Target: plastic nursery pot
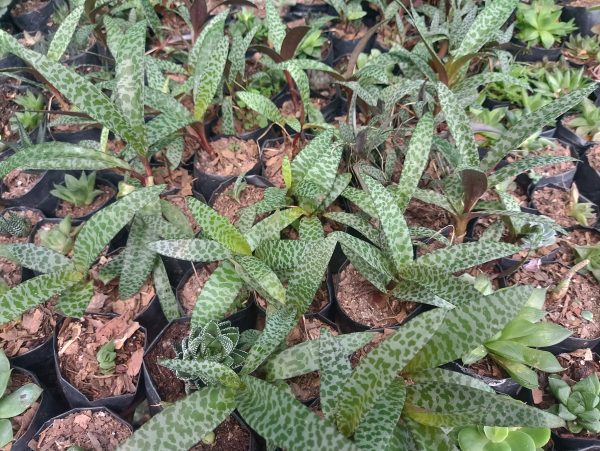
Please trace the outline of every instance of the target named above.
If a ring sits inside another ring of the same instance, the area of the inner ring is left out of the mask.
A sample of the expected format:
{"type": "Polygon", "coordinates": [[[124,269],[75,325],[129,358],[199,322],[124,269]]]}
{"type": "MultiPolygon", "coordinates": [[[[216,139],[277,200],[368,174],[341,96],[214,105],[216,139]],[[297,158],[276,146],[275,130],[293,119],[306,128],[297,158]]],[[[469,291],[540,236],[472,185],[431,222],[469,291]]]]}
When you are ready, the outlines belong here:
{"type": "Polygon", "coordinates": [[[546,49],[542,47],[533,46],[529,48],[523,43],[514,38],[507,49],[515,56],[516,61],[525,62],[539,62],[545,59],[549,61],[558,61],[561,55],[561,47],[546,49]]]}
{"type": "MultiPolygon", "coordinates": [[[[238,175],[224,176],[212,173],[205,172],[199,168],[199,164],[197,154],[194,154],[194,162],[193,173],[195,180],[193,185],[193,189],[200,193],[205,199],[210,199],[217,188],[221,185],[232,180],[235,180],[238,175]]],[[[260,151],[260,144],[262,140],[259,142],[251,139],[257,143],[259,153],[257,162],[255,164],[246,174],[249,176],[261,175],[263,167],[262,155],[260,151]]],[[[248,140],[241,135],[239,139],[248,140]]],[[[210,141],[216,140],[221,137],[216,137],[210,141]]]]}
{"type": "Polygon", "coordinates": [[[512,106],[513,105],[510,101],[491,99],[493,98],[486,97],[481,105],[487,109],[491,110],[504,107],[508,108],[512,106]]]}
{"type": "Polygon", "coordinates": [[[575,173],[574,180],[580,193],[597,205],[600,205],[600,172],[595,169],[590,165],[587,154],[592,147],[588,147],[581,150],[579,156],[580,162],[575,173]]]}
{"type": "Polygon", "coordinates": [[[27,444],[36,433],[40,426],[46,422],[50,418],[58,414],[61,410],[60,406],[40,381],[35,374],[23,368],[11,364],[13,374],[17,372],[25,374],[31,378],[32,382],[36,384],[44,389],[42,393],[38,399],[39,405],[29,425],[23,434],[16,440],[12,444],[11,451],[25,451],[30,449],[27,444]]]}
{"type": "Polygon", "coordinates": [[[323,3],[324,4],[314,4],[294,3],[290,5],[288,10],[284,17],[285,21],[290,21],[305,18],[309,16],[321,15],[319,16],[327,15],[336,16],[336,11],[331,5],[323,3]]]}
{"type": "Polygon", "coordinates": [[[53,0],[49,0],[46,2],[41,4],[35,9],[31,11],[18,15],[13,12],[14,8],[19,2],[16,1],[9,13],[13,22],[20,30],[29,32],[44,31],[48,29],[48,22],[54,10],[55,5],[53,0]]]}
{"type": "MultiPolygon", "coordinates": [[[[262,176],[258,175],[249,175],[244,177],[244,179],[248,185],[249,185],[261,188],[268,188],[274,186],[269,180],[262,176]]],[[[209,197],[208,205],[213,206],[216,200],[217,196],[224,192],[229,188],[231,184],[235,182],[236,177],[229,177],[228,179],[219,184],[209,197]]]]}
{"type": "Polygon", "coordinates": [[[554,136],[561,141],[568,144],[579,153],[592,143],[578,136],[575,132],[565,125],[564,121],[565,117],[564,116],[557,121],[556,135],[554,136]]]}
{"type": "MultiPolygon", "coordinates": [[[[72,214],[72,218],[84,221],[89,219],[95,214],[106,206],[112,203],[116,200],[116,196],[118,191],[117,187],[111,182],[103,177],[97,176],[96,179],[96,188],[105,187],[109,189],[111,193],[107,199],[104,202],[97,206],[92,210],[84,214],[76,215],[72,214]]],[[[63,218],[67,215],[59,213],[59,208],[61,204],[61,200],[57,198],[57,204],[54,212],[52,216],[58,218],[63,218]]],[[[64,177],[62,182],[56,184],[60,185],[64,184],[64,177]]],[[[74,176],[78,177],[82,174],[80,173],[74,176]]]]}
{"type": "MultiPolygon", "coordinates": [[[[79,408],[104,407],[113,410],[118,413],[124,412],[133,404],[139,393],[143,393],[143,380],[141,367],[137,376],[135,392],[121,395],[111,396],[95,400],[91,400],[63,376],[58,353],[58,336],[62,326],[66,320],[70,320],[70,318],[64,318],[57,323],[53,339],[53,349],[55,365],[55,371],[57,375],[58,381],[67,402],[71,408],[79,408]]],[[[144,335],[143,349],[147,349],[147,332],[141,325],[139,329],[144,335]]],[[[87,314],[85,316],[103,317],[109,319],[113,318],[117,315],[99,314],[96,313],[91,315],[87,314]]]]}
{"type": "Polygon", "coordinates": [[[360,332],[367,331],[380,331],[384,329],[396,329],[418,315],[425,310],[425,304],[419,304],[399,323],[392,325],[387,325],[379,327],[373,327],[369,325],[358,322],[351,318],[337,300],[337,294],[339,283],[339,275],[349,263],[347,259],[335,274],[329,267],[327,275],[328,291],[331,297],[332,311],[335,321],[342,333],[360,332]]]}
{"type": "MultiPolygon", "coordinates": [[[[37,442],[42,432],[49,428],[53,423],[54,421],[59,420],[87,411],[91,411],[93,416],[102,413],[127,429],[132,435],[133,429],[131,425],[109,409],[104,407],[82,407],[80,408],[74,408],[44,422],[42,426],[40,427],[32,438],[37,442]]],[[[108,428],[105,434],[113,434],[116,432],[108,428]]],[[[29,450],[33,448],[25,448],[29,450]]],[[[77,443],[72,445],[78,445],[77,443]]]]}
{"type": "Polygon", "coordinates": [[[515,397],[522,387],[510,377],[499,379],[480,375],[467,366],[465,366],[458,362],[451,362],[443,366],[447,369],[466,375],[470,376],[485,383],[487,385],[493,389],[498,393],[507,395],[513,397],[515,397]]]}
{"type": "MultiPolygon", "coordinates": [[[[341,56],[350,55],[361,40],[363,38],[358,38],[350,40],[343,39],[338,37],[333,33],[331,33],[331,39],[333,51],[333,59],[336,60],[341,56]]],[[[369,53],[373,46],[376,40],[376,34],[373,34],[368,40],[363,50],[363,53],[369,53]]]]}
{"type": "Polygon", "coordinates": [[[583,7],[569,6],[568,2],[564,3],[561,15],[561,20],[566,21],[574,19],[576,25],[579,33],[583,35],[589,36],[593,35],[592,27],[600,23],[600,9],[596,9],[583,7]]]}

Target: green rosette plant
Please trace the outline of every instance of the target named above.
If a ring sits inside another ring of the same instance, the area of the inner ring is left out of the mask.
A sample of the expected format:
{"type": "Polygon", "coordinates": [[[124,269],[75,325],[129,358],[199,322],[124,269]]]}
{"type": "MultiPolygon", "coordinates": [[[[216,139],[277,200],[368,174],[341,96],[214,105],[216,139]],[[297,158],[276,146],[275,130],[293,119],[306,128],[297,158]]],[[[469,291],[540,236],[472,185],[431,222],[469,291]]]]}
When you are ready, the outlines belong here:
{"type": "Polygon", "coordinates": [[[561,41],[561,39],[577,29],[573,18],[567,22],[560,21],[562,6],[558,4],[553,0],[532,0],[531,4],[521,3],[518,4],[516,14],[516,26],[517,30],[516,37],[529,46],[540,46],[549,49],[561,41]]]}
{"type": "Polygon", "coordinates": [[[559,416],[567,422],[567,429],[574,434],[578,434],[583,431],[594,433],[600,433],[600,383],[597,375],[595,372],[571,386],[559,377],[551,376],[548,378],[549,390],[559,403],[552,406],[549,411],[559,416]]]}
{"type": "Polygon", "coordinates": [[[526,428],[520,427],[514,428],[478,426],[469,426],[452,432],[457,434],[457,440],[461,451],[481,451],[495,449],[502,449],[508,451],[541,451],[549,441],[551,436],[550,429],[546,428],[526,428]]]}
{"type": "Polygon", "coordinates": [[[77,178],[69,174],[65,174],[64,185],[55,184],[54,189],[50,191],[50,194],[54,196],[78,207],[87,206],[93,203],[94,201],[103,191],[96,188],[96,173],[94,172],[90,173],[89,175],[82,171],[80,178],[77,178]]]}
{"type": "Polygon", "coordinates": [[[30,221],[24,216],[22,216],[15,212],[9,211],[4,214],[0,219],[0,233],[3,234],[15,237],[26,237],[30,233],[32,225],[30,221]]]}

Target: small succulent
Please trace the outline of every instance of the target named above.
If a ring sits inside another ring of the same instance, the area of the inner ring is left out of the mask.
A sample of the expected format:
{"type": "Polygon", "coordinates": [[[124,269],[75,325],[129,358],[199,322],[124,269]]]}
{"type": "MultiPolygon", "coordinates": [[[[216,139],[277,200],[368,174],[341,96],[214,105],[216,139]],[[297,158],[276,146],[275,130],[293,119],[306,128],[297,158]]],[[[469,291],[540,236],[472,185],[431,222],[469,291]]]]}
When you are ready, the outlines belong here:
{"type": "Polygon", "coordinates": [[[569,213],[580,225],[585,226],[589,226],[589,221],[596,218],[593,208],[594,204],[587,202],[580,202],[579,199],[580,198],[579,193],[577,186],[573,183],[571,187],[571,201],[569,213]]]}
{"type": "Polygon", "coordinates": [[[541,71],[539,79],[532,82],[535,87],[535,92],[549,99],[557,99],[571,92],[575,91],[588,85],[591,81],[585,76],[583,68],[578,70],[567,68],[556,67],[550,70],[541,71]]]}
{"type": "Polygon", "coordinates": [[[9,235],[15,237],[25,237],[30,233],[31,229],[31,223],[28,218],[22,216],[14,212],[10,211],[3,215],[0,219],[0,233],[2,234],[9,235]]]}
{"type": "Polygon", "coordinates": [[[583,36],[580,34],[570,35],[569,40],[565,42],[565,46],[564,51],[566,55],[584,62],[592,61],[597,59],[597,56],[600,51],[600,39],[598,35],[588,36],[583,36]]]}
{"type": "Polygon", "coordinates": [[[360,0],[328,0],[327,2],[335,9],[341,20],[345,22],[349,21],[350,22],[358,20],[365,16],[366,12],[362,8],[360,0]]]}
{"type": "Polygon", "coordinates": [[[472,451],[491,450],[495,449],[507,451],[533,451],[542,450],[550,439],[550,428],[544,428],[497,427],[480,426],[468,426],[458,430],[457,440],[461,451],[472,451]]]}
{"type": "Polygon", "coordinates": [[[580,262],[585,260],[589,260],[587,267],[592,273],[596,279],[600,282],[600,243],[592,246],[574,246],[574,249],[576,258],[576,262],[580,262]]]}
{"type": "Polygon", "coordinates": [[[302,54],[314,59],[321,59],[321,51],[323,46],[327,40],[326,37],[324,37],[319,29],[313,29],[307,33],[299,45],[297,49],[297,53],[302,56],[302,54]]]}
{"type": "Polygon", "coordinates": [[[568,430],[575,434],[585,430],[594,433],[600,433],[600,382],[596,373],[593,373],[572,386],[557,376],[550,376],[548,379],[550,392],[556,399],[559,403],[552,406],[549,411],[557,415],[566,421],[568,430]]]}
{"type": "Polygon", "coordinates": [[[44,230],[40,232],[40,241],[43,246],[54,250],[64,255],[68,255],[73,248],[75,238],[81,227],[82,226],[72,227],[72,219],[70,215],[68,215],[55,227],[54,227],[49,230],[44,230]]]}
{"type": "Polygon", "coordinates": [[[101,190],[95,189],[96,181],[96,173],[93,172],[88,175],[84,171],[79,178],[77,178],[69,174],[65,174],[64,185],[54,185],[54,189],[49,192],[54,196],[78,207],[87,206],[93,203],[94,201],[102,192],[101,190]]]}
{"type": "Polygon", "coordinates": [[[101,373],[105,375],[113,374],[116,366],[115,360],[117,355],[115,351],[115,345],[114,340],[110,340],[99,348],[97,352],[96,357],[101,373]]]}
{"type": "Polygon", "coordinates": [[[561,38],[567,35],[576,29],[573,18],[567,22],[560,21],[562,6],[555,4],[554,0],[533,0],[530,4],[518,3],[516,15],[517,38],[529,46],[542,46],[547,49],[551,48],[555,43],[560,42],[561,38]]]}
{"type": "Polygon", "coordinates": [[[3,447],[13,441],[13,429],[10,419],[19,416],[24,412],[38,399],[43,390],[37,385],[33,383],[28,383],[22,386],[8,394],[5,394],[11,378],[11,370],[9,361],[2,350],[0,350],[0,447],[3,447]]]}
{"type": "Polygon", "coordinates": [[[17,112],[11,121],[13,130],[17,130],[16,120],[18,120],[25,129],[25,130],[30,131],[36,128],[40,123],[44,115],[37,110],[44,110],[44,97],[41,95],[37,95],[28,90],[25,94],[21,94],[15,97],[14,102],[18,105],[23,108],[24,112],[17,112]]]}
{"type": "Polygon", "coordinates": [[[476,132],[476,139],[484,147],[491,145],[497,140],[505,129],[503,122],[507,113],[507,108],[497,108],[490,110],[483,108],[471,108],[470,111],[473,127],[476,132]]]}
{"type": "Polygon", "coordinates": [[[596,107],[592,101],[585,98],[580,107],[580,111],[567,124],[570,128],[574,129],[575,133],[581,138],[588,141],[600,141],[600,108],[596,107]]]}
{"type": "Polygon", "coordinates": [[[161,360],[160,364],[173,370],[179,379],[186,381],[188,389],[193,388],[198,388],[204,385],[217,385],[219,382],[214,371],[215,366],[228,368],[235,371],[240,369],[244,363],[248,350],[252,343],[255,331],[247,331],[241,334],[237,327],[233,327],[229,321],[209,321],[204,325],[191,328],[189,335],[178,344],[173,345],[176,353],[176,359],[161,360]]]}
{"type": "Polygon", "coordinates": [[[240,196],[247,186],[247,182],[245,180],[245,173],[238,176],[231,189],[230,189],[225,193],[238,202],[240,202],[240,196]]]}

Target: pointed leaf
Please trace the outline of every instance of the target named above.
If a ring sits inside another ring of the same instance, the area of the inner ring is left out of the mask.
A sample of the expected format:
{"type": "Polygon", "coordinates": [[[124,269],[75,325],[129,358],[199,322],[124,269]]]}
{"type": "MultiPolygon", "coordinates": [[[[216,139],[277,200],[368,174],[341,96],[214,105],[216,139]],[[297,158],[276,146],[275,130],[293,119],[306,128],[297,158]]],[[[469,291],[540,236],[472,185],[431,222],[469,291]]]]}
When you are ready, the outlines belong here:
{"type": "Polygon", "coordinates": [[[417,263],[421,265],[427,265],[442,269],[449,273],[457,272],[501,258],[511,256],[519,251],[519,247],[511,244],[499,242],[486,241],[482,242],[463,243],[436,250],[418,258],[417,263]]]}
{"type": "Polygon", "coordinates": [[[331,334],[324,327],[319,342],[319,348],[318,355],[320,382],[320,401],[323,414],[326,418],[333,419],[337,411],[337,402],[352,372],[352,368],[346,352],[342,345],[331,334]]]}
{"type": "Polygon", "coordinates": [[[91,300],[94,293],[94,288],[93,281],[81,282],[65,290],[62,294],[56,307],[64,316],[78,318],[82,318],[91,300]]]}
{"type": "Polygon", "coordinates": [[[183,260],[198,262],[205,262],[220,261],[231,257],[231,251],[222,245],[215,241],[202,239],[182,239],[178,240],[163,240],[147,244],[149,248],[162,255],[183,260]]]}
{"type": "Polygon", "coordinates": [[[56,31],[48,48],[47,55],[48,59],[56,62],[59,61],[66,50],[78,25],[82,13],[85,5],[81,4],[72,10],[62,22],[56,31]]]}
{"type": "Polygon", "coordinates": [[[43,246],[39,246],[29,243],[21,244],[8,244],[0,245],[0,255],[19,264],[19,265],[41,273],[51,273],[66,269],[73,269],[73,264],[70,259],[59,253],[43,246]]]}
{"type": "Polygon", "coordinates": [[[156,257],[153,273],[153,279],[156,292],[162,310],[168,322],[169,321],[180,317],[178,303],[173,291],[162,259],[156,257]]]}
{"type": "Polygon", "coordinates": [[[241,274],[245,281],[262,295],[269,299],[273,299],[283,304],[286,302],[286,291],[281,282],[276,275],[265,263],[253,256],[237,256],[235,261],[242,269],[241,274]]]}

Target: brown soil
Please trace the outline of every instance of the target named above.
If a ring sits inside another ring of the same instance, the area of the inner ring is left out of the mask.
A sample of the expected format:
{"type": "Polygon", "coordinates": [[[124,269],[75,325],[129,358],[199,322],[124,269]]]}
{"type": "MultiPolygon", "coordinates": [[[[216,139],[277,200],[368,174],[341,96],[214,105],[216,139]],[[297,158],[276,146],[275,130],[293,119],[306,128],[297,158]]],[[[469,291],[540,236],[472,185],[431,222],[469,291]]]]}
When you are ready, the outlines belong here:
{"type": "Polygon", "coordinates": [[[590,166],[597,171],[600,172],[600,146],[595,146],[590,149],[586,153],[590,166]]]}
{"type": "Polygon", "coordinates": [[[21,197],[30,191],[42,177],[44,173],[32,173],[16,169],[5,176],[2,181],[4,186],[1,197],[7,199],[13,199],[21,197]]]}
{"type": "Polygon", "coordinates": [[[244,140],[234,137],[224,137],[210,143],[214,151],[211,155],[205,151],[199,152],[196,164],[196,168],[203,172],[223,176],[235,176],[250,171],[256,164],[259,160],[259,149],[257,143],[253,141],[244,140]]]}
{"type": "Polygon", "coordinates": [[[214,201],[212,206],[215,211],[229,219],[231,223],[236,223],[239,219],[240,211],[244,208],[255,204],[263,199],[265,188],[255,186],[249,184],[244,188],[239,197],[239,201],[232,197],[229,191],[233,186],[234,181],[229,187],[215,196],[214,201]]]}
{"type": "MultiPolygon", "coordinates": [[[[321,335],[321,328],[326,328],[334,336],[338,335],[338,331],[333,327],[317,318],[310,318],[302,317],[298,324],[289,334],[286,340],[287,346],[290,347],[303,342],[319,339],[321,335]]],[[[287,382],[296,398],[302,402],[306,402],[319,396],[320,382],[320,374],[316,371],[310,373],[289,379],[287,382]]]]}
{"type": "Polygon", "coordinates": [[[0,347],[9,358],[22,355],[37,347],[51,338],[56,324],[58,316],[53,307],[57,302],[52,300],[28,311],[19,318],[0,327],[0,347]]]}
{"type": "Polygon", "coordinates": [[[27,13],[37,10],[44,6],[49,1],[37,0],[26,0],[24,1],[20,1],[11,9],[11,13],[16,16],[20,16],[27,13]]]}
{"type": "Polygon", "coordinates": [[[195,266],[196,270],[188,279],[178,291],[177,296],[184,313],[184,316],[191,316],[196,302],[197,297],[212,273],[217,267],[217,263],[212,263],[200,266],[195,266]]]}
{"type": "Polygon", "coordinates": [[[425,203],[413,198],[409,203],[405,213],[405,217],[409,226],[419,226],[428,227],[434,230],[440,230],[452,223],[449,213],[445,210],[432,204],[425,203]]]}
{"type": "Polygon", "coordinates": [[[354,268],[352,264],[349,264],[340,272],[336,295],[339,304],[349,318],[361,324],[374,328],[394,326],[402,323],[411,312],[417,307],[416,303],[397,300],[393,298],[388,299],[372,285],[354,268]]]}
{"type": "Polygon", "coordinates": [[[13,102],[13,101],[17,94],[16,90],[10,86],[2,86],[0,89],[0,136],[2,136],[4,141],[8,141],[12,138],[13,134],[12,128],[10,123],[10,119],[18,109],[18,105],[13,102]]]}
{"type": "Polygon", "coordinates": [[[569,267],[559,263],[551,263],[544,265],[533,267],[528,270],[524,267],[511,276],[510,281],[516,284],[527,284],[539,287],[549,287],[546,297],[545,309],[548,313],[546,320],[562,325],[572,331],[574,337],[590,339],[600,336],[600,324],[598,320],[600,316],[600,286],[591,274],[574,274],[566,294],[561,300],[552,299],[551,292],[564,277],[569,267]],[[592,322],[585,319],[580,315],[584,311],[590,311],[593,315],[592,322]]]}
{"type": "Polygon", "coordinates": [[[173,344],[179,342],[189,334],[190,324],[188,320],[173,322],[165,331],[162,335],[160,339],[145,357],[146,366],[160,397],[163,402],[174,402],[185,397],[185,383],[176,377],[174,372],[158,364],[158,360],[175,358],[176,354],[173,348],[173,344]]]}
{"type": "Polygon", "coordinates": [[[367,26],[361,23],[358,27],[351,23],[346,24],[337,22],[330,31],[331,31],[335,37],[346,40],[351,40],[358,39],[365,35],[368,30],[367,26]]]}
{"type": "Polygon", "coordinates": [[[109,201],[116,193],[114,189],[107,185],[100,185],[96,188],[102,191],[90,205],[84,206],[76,206],[64,200],[60,200],[55,211],[55,216],[59,218],[63,218],[70,214],[74,218],[80,218],[99,209],[109,201]]]}
{"type": "MultiPolygon", "coordinates": [[[[9,419],[11,423],[13,432],[13,439],[17,440],[26,432],[39,408],[41,397],[36,402],[32,403],[30,407],[21,414],[15,417],[9,419]]],[[[5,396],[13,392],[26,384],[35,382],[30,376],[17,370],[12,371],[9,382],[4,393],[5,396]]],[[[0,449],[3,451],[10,451],[12,442],[0,449]]]]}
{"type": "Polygon", "coordinates": [[[129,322],[119,315],[113,318],[95,315],[85,315],[82,320],[67,318],[61,326],[57,338],[58,359],[62,376],[91,400],[103,399],[107,397],[135,393],[139,379],[143,356],[145,337],[137,322],[129,322]],[[103,375],[100,371],[96,357],[99,348],[110,340],[115,340],[116,366],[113,374],[103,375]]]}
{"type": "Polygon", "coordinates": [[[131,435],[131,431],[127,426],[105,411],[82,410],[70,414],[63,418],[54,420],[50,426],[41,432],[37,440],[30,441],[28,445],[35,451],[64,451],[76,445],[84,449],[108,451],[116,450],[119,444],[123,442],[131,435]]]}
{"type": "Polygon", "coordinates": [[[281,188],[285,188],[285,185],[282,174],[282,166],[285,155],[290,160],[290,163],[300,150],[301,146],[299,143],[295,144],[292,140],[285,139],[283,143],[273,143],[275,146],[265,147],[263,150],[263,156],[265,164],[264,172],[265,177],[277,187],[281,188]]]}
{"type": "Polygon", "coordinates": [[[250,441],[251,435],[249,431],[243,428],[235,418],[229,416],[213,431],[215,434],[215,442],[209,445],[201,442],[190,449],[190,451],[200,451],[204,450],[209,451],[246,451],[250,449],[250,441]]]}
{"type": "MultiPolygon", "coordinates": [[[[155,184],[166,184],[169,191],[174,189],[179,190],[178,196],[190,196],[193,194],[192,189],[193,182],[194,180],[192,174],[187,170],[183,168],[180,168],[173,170],[168,169],[165,162],[163,166],[157,167],[153,169],[155,184]]],[[[164,198],[169,198],[172,196],[164,196],[164,198]]]]}
{"type": "Polygon", "coordinates": [[[491,359],[487,357],[466,367],[481,377],[486,377],[498,380],[508,378],[509,376],[506,372],[491,359]]]}
{"type": "Polygon", "coordinates": [[[569,6],[578,7],[584,7],[588,8],[595,7],[599,7],[600,5],[600,1],[598,0],[573,0],[568,2],[567,2],[569,6]]]}
{"type": "MultiPolygon", "coordinates": [[[[570,216],[571,197],[569,191],[549,186],[540,189],[536,189],[533,193],[532,198],[532,202],[534,206],[540,213],[549,217],[554,220],[560,225],[564,227],[571,227],[579,224],[574,218],[570,216]]],[[[594,224],[597,219],[595,217],[588,220],[588,224],[594,224]]]]}
{"type": "MultiPolygon", "coordinates": [[[[21,282],[22,276],[22,268],[16,263],[0,256],[0,276],[11,288],[17,285],[21,282]]],[[[28,209],[21,211],[14,211],[18,214],[28,219],[31,223],[32,227],[43,219],[41,215],[34,211],[28,209]]],[[[28,241],[28,237],[14,237],[0,234],[0,244],[8,244],[25,243],[28,241]]]]}
{"type": "MultiPolygon", "coordinates": [[[[151,282],[147,281],[142,287],[139,292],[130,298],[124,299],[119,299],[119,277],[105,284],[95,278],[94,283],[94,293],[90,302],[86,310],[89,313],[115,313],[131,320],[144,311],[148,307],[155,295],[155,291],[151,282]]],[[[92,272],[96,271],[96,268],[92,268],[92,272]]]]}
{"type": "MultiPolygon", "coordinates": [[[[576,161],[565,162],[548,165],[533,169],[535,173],[545,177],[550,176],[555,176],[576,168],[576,161]]],[[[561,142],[555,141],[555,148],[549,146],[536,152],[537,154],[545,156],[557,156],[572,157],[571,152],[569,147],[560,143],[561,142]]]]}
{"type": "Polygon", "coordinates": [[[562,238],[567,242],[572,245],[587,246],[592,246],[598,244],[600,241],[600,232],[592,229],[575,229],[570,231],[568,235],[562,238]]]}
{"type": "Polygon", "coordinates": [[[200,227],[195,220],[187,204],[185,195],[177,194],[179,195],[173,195],[165,196],[164,199],[177,206],[181,210],[188,220],[188,222],[192,229],[195,235],[200,231],[200,227]]]}

